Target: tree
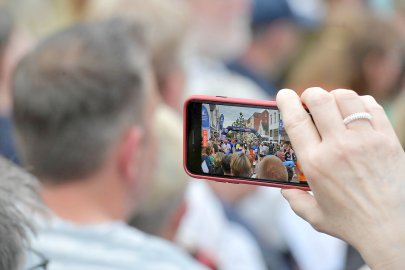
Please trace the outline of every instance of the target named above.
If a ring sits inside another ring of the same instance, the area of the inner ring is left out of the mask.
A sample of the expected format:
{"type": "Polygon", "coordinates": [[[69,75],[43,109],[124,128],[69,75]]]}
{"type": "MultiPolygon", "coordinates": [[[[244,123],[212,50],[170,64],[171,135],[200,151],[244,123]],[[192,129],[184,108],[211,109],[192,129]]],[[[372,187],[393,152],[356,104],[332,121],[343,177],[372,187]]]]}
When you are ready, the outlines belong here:
{"type": "MultiPolygon", "coordinates": [[[[239,127],[246,128],[246,124],[247,124],[242,112],[240,112],[238,119],[237,119],[233,122],[232,126],[237,127],[239,127]]],[[[235,131],[232,135],[232,137],[235,138],[236,138],[237,133],[235,131]]]]}
{"type": "Polygon", "coordinates": [[[239,127],[244,127],[245,129],[246,125],[246,121],[244,117],[242,112],[240,112],[240,114],[238,118],[239,119],[237,119],[233,122],[232,126],[239,127]]]}

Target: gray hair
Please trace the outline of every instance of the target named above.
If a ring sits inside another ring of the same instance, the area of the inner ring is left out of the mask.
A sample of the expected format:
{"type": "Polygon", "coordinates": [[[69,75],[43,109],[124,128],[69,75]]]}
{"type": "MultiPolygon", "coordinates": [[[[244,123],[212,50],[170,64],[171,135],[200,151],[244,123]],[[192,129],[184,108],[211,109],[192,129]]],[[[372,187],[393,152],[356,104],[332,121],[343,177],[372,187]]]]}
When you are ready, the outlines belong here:
{"type": "Polygon", "coordinates": [[[149,69],[145,55],[141,32],[136,25],[129,25],[120,19],[113,19],[104,22],[86,23],[75,25],[46,39],[33,51],[26,56],[18,65],[13,79],[14,107],[14,116],[16,125],[17,143],[23,160],[34,174],[56,184],[84,177],[96,171],[104,162],[108,152],[115,141],[130,125],[142,124],[147,78],[149,69]]]}
{"type": "Polygon", "coordinates": [[[38,194],[38,188],[37,181],[31,176],[4,159],[0,157],[0,243],[0,269],[14,270],[21,269],[24,263],[24,251],[28,244],[29,232],[34,230],[26,213],[32,213],[32,209],[38,209],[42,208],[38,194]]]}

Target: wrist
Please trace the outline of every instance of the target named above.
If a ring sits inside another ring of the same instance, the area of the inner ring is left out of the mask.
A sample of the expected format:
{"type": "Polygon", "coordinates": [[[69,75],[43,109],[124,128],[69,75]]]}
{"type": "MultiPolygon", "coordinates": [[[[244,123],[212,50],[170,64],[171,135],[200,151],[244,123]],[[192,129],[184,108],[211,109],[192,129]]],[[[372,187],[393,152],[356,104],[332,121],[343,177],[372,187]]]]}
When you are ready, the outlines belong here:
{"type": "Polygon", "coordinates": [[[370,267],[371,269],[376,270],[382,269],[387,270],[405,269],[405,231],[401,228],[393,229],[387,232],[388,231],[381,230],[380,232],[376,232],[375,237],[368,238],[364,241],[358,246],[358,250],[363,257],[363,258],[370,267]]]}

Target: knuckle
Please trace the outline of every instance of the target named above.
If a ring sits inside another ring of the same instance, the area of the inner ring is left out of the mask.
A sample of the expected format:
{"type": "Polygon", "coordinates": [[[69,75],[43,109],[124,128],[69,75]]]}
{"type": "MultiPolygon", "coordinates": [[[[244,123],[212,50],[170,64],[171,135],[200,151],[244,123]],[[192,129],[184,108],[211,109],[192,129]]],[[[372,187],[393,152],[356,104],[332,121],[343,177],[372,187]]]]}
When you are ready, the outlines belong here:
{"type": "Polygon", "coordinates": [[[288,132],[296,129],[303,125],[307,125],[310,120],[309,116],[306,114],[298,113],[294,113],[296,114],[290,114],[287,116],[283,117],[284,122],[284,126],[287,131],[288,132]]]}
{"type": "Polygon", "coordinates": [[[317,106],[329,103],[333,101],[334,101],[334,96],[331,94],[323,90],[321,91],[317,90],[319,89],[315,89],[312,91],[308,91],[303,98],[304,98],[305,104],[306,104],[311,107],[317,106]]]}
{"type": "Polygon", "coordinates": [[[357,93],[356,92],[352,90],[342,89],[338,89],[334,90],[330,93],[334,95],[335,99],[340,100],[348,100],[355,99],[359,97],[357,93]]]}
{"type": "Polygon", "coordinates": [[[367,95],[365,96],[361,96],[362,101],[368,111],[372,113],[373,112],[384,112],[384,110],[382,106],[378,104],[374,97],[370,96],[371,95],[367,95]]]}

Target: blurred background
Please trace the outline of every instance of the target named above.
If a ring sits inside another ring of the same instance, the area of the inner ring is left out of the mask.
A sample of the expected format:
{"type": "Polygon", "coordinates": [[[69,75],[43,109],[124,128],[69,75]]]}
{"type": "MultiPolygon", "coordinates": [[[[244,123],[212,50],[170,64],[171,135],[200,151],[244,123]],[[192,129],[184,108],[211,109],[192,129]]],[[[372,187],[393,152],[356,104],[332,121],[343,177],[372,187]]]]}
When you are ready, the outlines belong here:
{"type": "Polygon", "coordinates": [[[12,105],[9,82],[15,65],[23,54],[48,34],[80,21],[99,20],[111,17],[124,17],[141,24],[145,28],[146,41],[155,74],[161,102],[161,106],[154,120],[159,155],[156,172],[151,172],[152,192],[147,201],[130,223],[147,232],[166,238],[187,250],[198,259],[213,269],[266,269],[323,270],[358,269],[364,264],[359,254],[340,240],[318,233],[309,225],[293,214],[277,189],[243,186],[232,186],[189,179],[182,169],[182,102],[191,94],[220,95],[239,98],[274,99],[278,89],[290,88],[300,93],[308,87],[319,86],[329,90],[340,88],[352,89],[362,95],[372,95],[384,107],[397,131],[400,140],[405,146],[405,0],[399,0],[136,0],[2,0],[0,7],[0,153],[18,164],[19,160],[14,148],[11,117],[12,105]],[[170,161],[165,153],[171,154],[170,161]]]}

